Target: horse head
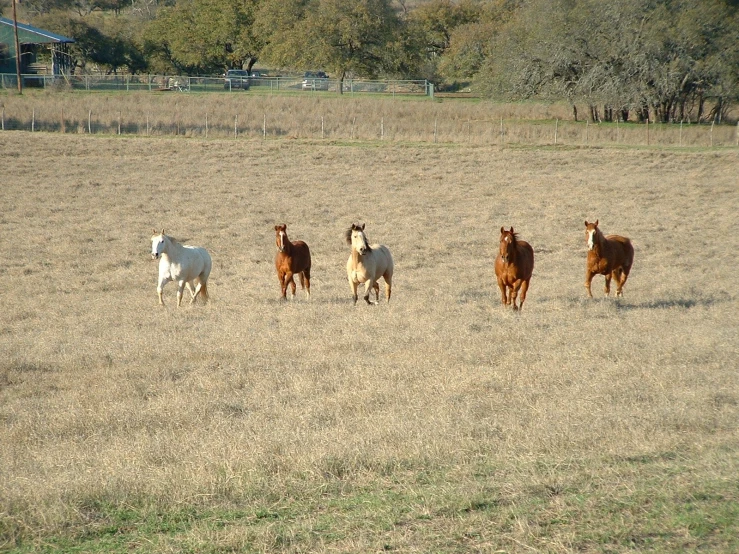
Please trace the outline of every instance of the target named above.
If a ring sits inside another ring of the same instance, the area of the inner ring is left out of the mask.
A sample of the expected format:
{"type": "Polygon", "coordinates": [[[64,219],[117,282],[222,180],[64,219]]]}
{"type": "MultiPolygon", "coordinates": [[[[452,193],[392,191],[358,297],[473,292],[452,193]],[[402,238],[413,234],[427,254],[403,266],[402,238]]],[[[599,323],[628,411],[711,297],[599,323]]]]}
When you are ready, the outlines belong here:
{"type": "Polygon", "coordinates": [[[499,253],[504,263],[508,263],[513,256],[515,251],[516,240],[516,236],[513,226],[507,232],[503,226],[500,230],[501,233],[499,245],[499,253]]]}
{"type": "Polygon", "coordinates": [[[590,223],[585,219],[586,237],[589,251],[594,249],[598,241],[598,237],[600,232],[598,226],[599,220],[597,220],[593,223],[590,223]]]}
{"type": "Polygon", "coordinates": [[[151,253],[152,259],[158,259],[164,250],[165,248],[165,233],[163,228],[160,233],[154,228],[153,233],[151,240],[152,244],[151,253]]]}
{"type": "Polygon", "coordinates": [[[283,252],[285,251],[288,240],[286,232],[286,224],[281,225],[275,225],[276,239],[276,244],[279,252],[283,252]]]}
{"type": "Polygon", "coordinates": [[[360,225],[362,226],[354,224],[347,230],[346,235],[347,244],[351,245],[353,249],[357,251],[361,256],[372,250],[370,246],[365,234],[364,235],[365,224],[360,225]]]}

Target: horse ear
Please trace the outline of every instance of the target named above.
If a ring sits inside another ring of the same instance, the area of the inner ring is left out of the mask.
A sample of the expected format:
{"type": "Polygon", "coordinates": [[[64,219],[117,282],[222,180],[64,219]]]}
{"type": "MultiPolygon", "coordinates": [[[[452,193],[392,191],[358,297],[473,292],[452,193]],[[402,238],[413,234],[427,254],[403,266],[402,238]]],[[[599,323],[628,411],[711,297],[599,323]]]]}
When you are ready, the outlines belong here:
{"type": "Polygon", "coordinates": [[[589,224],[587,220],[585,220],[585,225],[586,229],[588,225],[589,224]]]}
{"type": "Polygon", "coordinates": [[[514,234],[514,229],[511,225],[510,232],[512,234],[514,234]]]}
{"type": "Polygon", "coordinates": [[[599,221],[600,220],[596,219],[595,224],[596,227],[598,227],[599,221]]]}
{"type": "Polygon", "coordinates": [[[364,231],[365,227],[366,224],[364,222],[361,226],[361,230],[364,231]]]}
{"type": "Polygon", "coordinates": [[[166,235],[165,234],[164,228],[162,228],[161,233],[162,236],[166,235]]]}
{"type": "Polygon", "coordinates": [[[156,228],[152,228],[152,234],[155,235],[157,234],[157,232],[156,228]]]}
{"type": "Polygon", "coordinates": [[[504,226],[501,226],[500,231],[501,235],[502,234],[506,231],[505,230],[504,226]]]}

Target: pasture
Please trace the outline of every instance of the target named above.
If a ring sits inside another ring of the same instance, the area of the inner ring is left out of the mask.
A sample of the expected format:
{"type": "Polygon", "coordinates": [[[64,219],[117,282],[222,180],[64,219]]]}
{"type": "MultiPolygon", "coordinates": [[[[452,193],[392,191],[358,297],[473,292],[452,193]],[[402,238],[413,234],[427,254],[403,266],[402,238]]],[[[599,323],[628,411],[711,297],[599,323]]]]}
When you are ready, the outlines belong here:
{"type": "Polygon", "coordinates": [[[739,202],[739,152],[735,149],[707,150],[541,147],[242,139],[135,138],[17,132],[0,133],[3,176],[0,197],[0,550],[11,552],[514,552],[739,551],[739,305],[735,280],[739,202]],[[165,308],[157,305],[157,264],[150,255],[152,227],[209,250],[213,260],[208,303],[176,307],[174,284],[164,288],[165,308]],[[390,247],[395,263],[391,304],[353,304],[347,279],[345,231],[353,223],[365,223],[367,238],[390,247]],[[593,300],[585,291],[585,219],[632,239],[636,258],[622,298],[602,298],[603,276],[593,279],[593,300]],[[535,266],[524,310],[519,315],[502,306],[493,268],[501,226],[511,227],[534,248],[535,266]],[[311,299],[282,300],[275,269],[274,225],[283,224],[311,250],[311,299]]]}

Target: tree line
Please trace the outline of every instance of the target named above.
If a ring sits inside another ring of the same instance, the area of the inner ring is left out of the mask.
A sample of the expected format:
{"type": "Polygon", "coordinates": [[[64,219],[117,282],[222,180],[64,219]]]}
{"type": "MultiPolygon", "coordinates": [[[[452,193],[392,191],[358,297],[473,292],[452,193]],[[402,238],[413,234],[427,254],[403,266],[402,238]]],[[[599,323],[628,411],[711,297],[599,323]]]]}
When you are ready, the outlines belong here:
{"type": "MultiPolygon", "coordinates": [[[[427,79],[443,89],[469,88],[488,98],[566,100],[572,103],[574,119],[687,121],[725,119],[739,98],[739,0],[470,0],[23,0],[18,10],[27,22],[76,39],[71,52],[76,72],[219,74],[232,67],[250,70],[256,65],[284,70],[322,69],[335,78],[398,78],[427,79]]],[[[7,15],[11,0],[0,0],[0,9],[7,15]]]]}

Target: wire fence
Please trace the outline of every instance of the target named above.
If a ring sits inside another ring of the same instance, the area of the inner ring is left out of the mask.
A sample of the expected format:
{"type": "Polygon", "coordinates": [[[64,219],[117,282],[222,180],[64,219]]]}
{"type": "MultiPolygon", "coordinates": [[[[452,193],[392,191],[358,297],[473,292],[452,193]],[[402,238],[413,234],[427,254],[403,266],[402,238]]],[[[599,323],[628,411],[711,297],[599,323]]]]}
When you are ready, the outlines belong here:
{"type": "MultiPolygon", "coordinates": [[[[238,79],[219,77],[196,77],[176,75],[77,75],[24,74],[21,77],[24,88],[39,88],[49,90],[120,91],[148,91],[209,92],[240,92],[245,91],[276,92],[327,92],[351,94],[365,94],[433,96],[433,84],[425,80],[369,80],[347,79],[342,81],[335,79],[306,78],[294,76],[280,77],[261,76],[238,79]]],[[[0,75],[0,89],[17,89],[17,75],[4,73],[0,75]]]]}

